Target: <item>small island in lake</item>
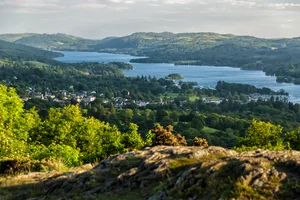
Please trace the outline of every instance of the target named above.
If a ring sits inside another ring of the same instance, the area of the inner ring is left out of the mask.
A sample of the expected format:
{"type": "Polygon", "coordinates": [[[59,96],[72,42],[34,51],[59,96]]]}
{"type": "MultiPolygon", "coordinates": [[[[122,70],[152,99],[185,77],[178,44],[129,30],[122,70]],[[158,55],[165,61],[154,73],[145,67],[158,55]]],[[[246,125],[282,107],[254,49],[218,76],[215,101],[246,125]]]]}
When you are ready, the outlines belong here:
{"type": "Polygon", "coordinates": [[[184,76],[181,75],[176,73],[171,73],[173,74],[170,74],[164,78],[168,79],[172,79],[177,80],[184,79],[184,76]]]}

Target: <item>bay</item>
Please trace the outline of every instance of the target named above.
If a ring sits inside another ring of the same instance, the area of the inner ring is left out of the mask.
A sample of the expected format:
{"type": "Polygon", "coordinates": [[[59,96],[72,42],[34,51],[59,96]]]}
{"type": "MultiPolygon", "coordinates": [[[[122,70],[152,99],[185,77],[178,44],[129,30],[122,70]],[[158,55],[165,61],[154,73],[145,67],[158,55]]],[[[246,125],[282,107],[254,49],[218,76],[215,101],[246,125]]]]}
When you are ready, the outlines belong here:
{"type": "Polygon", "coordinates": [[[296,103],[300,103],[300,85],[298,85],[287,83],[276,83],[276,77],[272,76],[266,76],[264,72],[255,70],[242,70],[238,68],[234,68],[225,66],[224,67],[206,66],[193,66],[179,65],[160,63],[130,63],[130,60],[138,57],[121,54],[115,54],[92,52],[81,52],[59,51],[65,55],[55,59],[59,61],[68,63],[91,62],[101,62],[105,63],[114,62],[124,62],[129,63],[133,66],[134,70],[124,70],[124,74],[129,77],[144,76],[150,76],[160,78],[164,77],[172,73],[177,73],[184,76],[184,81],[188,81],[197,82],[199,87],[210,88],[214,88],[219,80],[221,80],[232,83],[237,83],[250,84],[260,88],[265,87],[271,88],[272,90],[277,91],[283,89],[289,93],[289,101],[296,103]]]}

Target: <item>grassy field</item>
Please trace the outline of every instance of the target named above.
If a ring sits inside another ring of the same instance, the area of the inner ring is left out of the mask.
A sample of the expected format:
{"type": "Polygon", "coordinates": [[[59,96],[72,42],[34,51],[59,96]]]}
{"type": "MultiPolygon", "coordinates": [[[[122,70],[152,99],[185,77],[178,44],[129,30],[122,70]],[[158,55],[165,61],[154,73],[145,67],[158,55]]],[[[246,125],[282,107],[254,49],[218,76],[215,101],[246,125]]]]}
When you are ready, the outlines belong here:
{"type": "Polygon", "coordinates": [[[195,95],[190,95],[189,97],[189,101],[193,102],[197,100],[200,100],[200,97],[195,95]]]}
{"type": "Polygon", "coordinates": [[[218,131],[218,130],[213,128],[207,127],[205,126],[203,129],[204,132],[208,134],[214,133],[218,131]]]}
{"type": "Polygon", "coordinates": [[[29,63],[34,65],[38,67],[41,67],[48,66],[48,64],[43,63],[36,61],[26,61],[26,63],[29,63]]]}
{"type": "MultiPolygon", "coordinates": [[[[161,98],[164,98],[166,100],[172,100],[178,97],[180,95],[177,93],[165,93],[165,95],[161,98]]],[[[188,95],[189,101],[193,102],[197,100],[200,100],[200,97],[196,95],[188,95]]]]}
{"type": "Polygon", "coordinates": [[[162,98],[167,99],[174,99],[178,97],[180,95],[177,93],[172,93],[168,92],[163,95],[165,96],[162,96],[162,98]]]}

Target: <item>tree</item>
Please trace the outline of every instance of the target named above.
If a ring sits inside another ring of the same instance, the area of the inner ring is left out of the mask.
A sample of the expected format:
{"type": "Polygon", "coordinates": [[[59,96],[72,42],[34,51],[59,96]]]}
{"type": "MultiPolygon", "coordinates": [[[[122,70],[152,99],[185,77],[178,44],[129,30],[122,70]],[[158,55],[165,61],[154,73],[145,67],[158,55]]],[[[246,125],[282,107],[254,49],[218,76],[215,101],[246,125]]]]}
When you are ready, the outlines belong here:
{"type": "Polygon", "coordinates": [[[41,160],[49,157],[62,160],[71,167],[81,162],[85,163],[89,162],[93,162],[98,159],[107,157],[109,155],[124,151],[124,146],[121,142],[121,134],[116,126],[111,126],[107,123],[102,122],[92,117],[90,118],[85,118],[78,106],[70,105],[72,106],[67,106],[62,109],[58,108],[56,109],[50,109],[49,115],[46,119],[36,130],[32,132],[31,137],[33,141],[31,145],[43,145],[50,148],[43,148],[44,152],[40,152],[39,154],[35,154],[37,159],[41,160]],[[74,156],[70,158],[68,153],[56,149],[67,149],[74,156]]]}
{"type": "Polygon", "coordinates": [[[144,146],[144,142],[140,134],[138,134],[138,126],[136,124],[132,123],[130,123],[128,132],[123,134],[122,135],[122,139],[121,141],[125,148],[129,150],[140,149],[144,146]]]}
{"type": "Polygon", "coordinates": [[[205,120],[204,116],[200,115],[197,115],[192,119],[191,123],[191,127],[196,129],[199,130],[203,129],[205,124],[205,120]]]}
{"type": "Polygon", "coordinates": [[[294,150],[298,150],[299,152],[300,148],[300,127],[295,131],[287,132],[285,135],[284,139],[287,144],[288,142],[289,147],[294,150]]]}
{"type": "Polygon", "coordinates": [[[282,135],[282,130],[283,128],[279,125],[274,125],[269,122],[268,123],[260,121],[253,120],[250,126],[246,132],[246,133],[245,137],[241,138],[239,142],[242,147],[257,148],[268,149],[281,150],[285,148],[281,137],[282,135]]]}
{"type": "Polygon", "coordinates": [[[5,157],[12,159],[21,157],[26,155],[27,147],[27,142],[29,138],[29,131],[39,125],[40,119],[37,113],[34,108],[26,112],[23,108],[23,102],[16,93],[14,88],[8,88],[5,86],[0,84],[0,158],[5,157]]]}

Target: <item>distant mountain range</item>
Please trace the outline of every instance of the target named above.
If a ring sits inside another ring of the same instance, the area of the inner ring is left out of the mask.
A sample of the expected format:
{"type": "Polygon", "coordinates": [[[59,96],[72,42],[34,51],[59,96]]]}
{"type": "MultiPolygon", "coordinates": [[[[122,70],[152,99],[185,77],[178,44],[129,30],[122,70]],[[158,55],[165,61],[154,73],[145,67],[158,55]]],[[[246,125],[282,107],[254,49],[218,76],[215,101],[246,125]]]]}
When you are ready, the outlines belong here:
{"type": "MultiPolygon", "coordinates": [[[[0,34],[0,40],[26,45],[48,50],[76,50],[81,51],[85,50],[92,51],[96,51],[94,50],[112,52],[116,51],[121,52],[130,52],[134,54],[145,54],[145,55],[158,50],[165,51],[168,49],[180,48],[180,52],[186,52],[186,53],[198,51],[204,49],[212,48],[222,46],[231,46],[235,45],[239,47],[261,49],[273,49],[292,47],[298,47],[300,44],[300,38],[286,39],[285,38],[279,39],[266,39],[249,36],[238,36],[230,34],[204,33],[182,33],[176,34],[168,32],[158,33],[148,32],[150,33],[139,32],[141,33],[135,33],[131,35],[122,37],[110,37],[100,40],[93,40],[60,33],[54,34],[41,34],[31,33],[9,34],[0,34]]],[[[176,52],[169,52],[171,53],[177,53],[176,52]]]]}

